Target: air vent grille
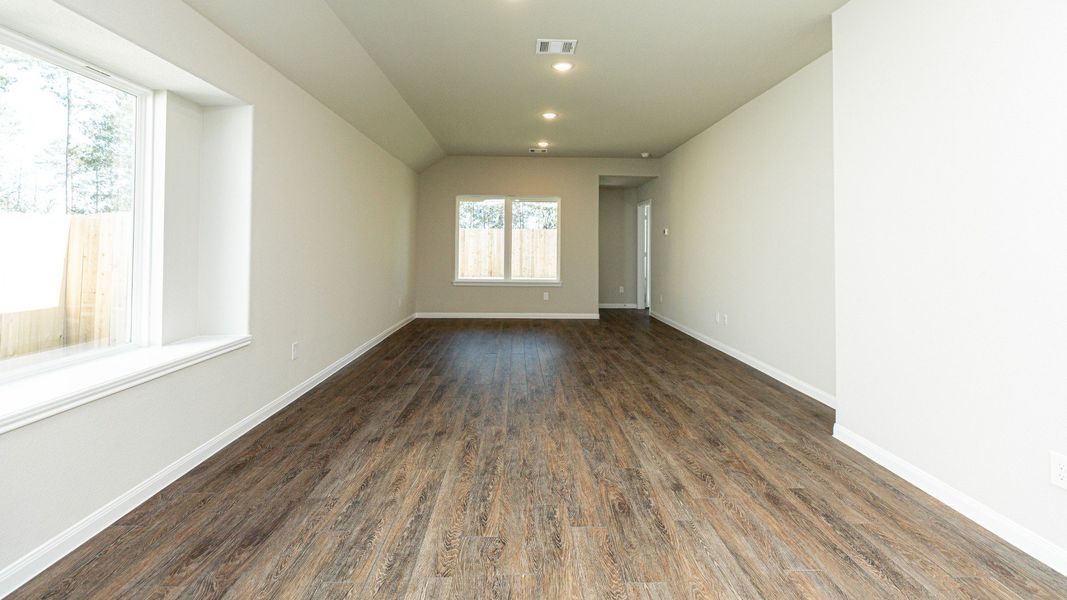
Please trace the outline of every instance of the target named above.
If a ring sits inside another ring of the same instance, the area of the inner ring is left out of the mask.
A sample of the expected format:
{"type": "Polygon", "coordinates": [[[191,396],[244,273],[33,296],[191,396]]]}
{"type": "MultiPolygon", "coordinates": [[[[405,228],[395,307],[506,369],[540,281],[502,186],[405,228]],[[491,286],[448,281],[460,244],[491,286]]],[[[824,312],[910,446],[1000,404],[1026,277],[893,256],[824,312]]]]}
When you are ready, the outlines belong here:
{"type": "Polygon", "coordinates": [[[537,39],[536,54],[571,55],[575,54],[577,40],[549,39],[537,39]]]}

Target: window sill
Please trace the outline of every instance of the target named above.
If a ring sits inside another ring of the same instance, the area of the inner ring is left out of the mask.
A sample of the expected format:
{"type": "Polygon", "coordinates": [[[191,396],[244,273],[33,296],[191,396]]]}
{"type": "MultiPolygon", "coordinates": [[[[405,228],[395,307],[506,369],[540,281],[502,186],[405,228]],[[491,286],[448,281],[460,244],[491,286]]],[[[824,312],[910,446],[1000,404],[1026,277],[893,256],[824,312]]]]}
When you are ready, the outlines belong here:
{"type": "Polygon", "coordinates": [[[106,396],[249,345],[252,339],[250,335],[225,335],[196,337],[159,347],[137,348],[74,364],[0,384],[0,434],[21,427],[106,396]]]}
{"type": "Polygon", "coordinates": [[[562,281],[525,281],[521,280],[515,281],[483,280],[454,280],[453,286],[498,287],[562,287],[562,281]]]}

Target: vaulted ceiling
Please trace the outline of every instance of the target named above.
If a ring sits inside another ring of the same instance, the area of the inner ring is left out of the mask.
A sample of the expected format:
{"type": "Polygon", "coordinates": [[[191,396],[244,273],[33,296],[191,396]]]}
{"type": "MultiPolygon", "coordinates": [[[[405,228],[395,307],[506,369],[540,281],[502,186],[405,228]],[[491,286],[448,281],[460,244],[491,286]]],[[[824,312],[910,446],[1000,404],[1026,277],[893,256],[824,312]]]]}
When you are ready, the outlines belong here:
{"type": "Polygon", "coordinates": [[[450,0],[184,0],[403,161],[419,170],[443,155],[524,155],[537,141],[548,141],[551,156],[637,157],[643,152],[662,156],[830,49],[830,15],[844,0],[450,0]],[[550,69],[554,57],[534,54],[536,38],[578,39],[573,71],[563,74],[550,69]],[[539,116],[547,110],[559,113],[552,123],[539,116]]]}

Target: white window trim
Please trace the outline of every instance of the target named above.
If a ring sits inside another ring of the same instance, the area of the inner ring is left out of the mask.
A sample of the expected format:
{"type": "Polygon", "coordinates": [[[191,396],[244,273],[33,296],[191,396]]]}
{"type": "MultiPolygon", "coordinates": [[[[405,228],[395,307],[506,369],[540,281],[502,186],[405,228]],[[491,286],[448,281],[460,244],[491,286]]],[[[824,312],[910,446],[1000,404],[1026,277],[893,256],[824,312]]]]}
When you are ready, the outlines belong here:
{"type": "Polygon", "coordinates": [[[453,285],[459,287],[491,287],[495,286],[504,287],[562,287],[562,281],[542,280],[517,280],[507,281],[495,279],[463,279],[453,281],[453,285]]]}
{"type": "Polygon", "coordinates": [[[563,230],[562,223],[562,199],[557,196],[526,196],[465,194],[456,197],[454,209],[454,250],[453,254],[454,266],[453,286],[465,287],[562,287],[563,230]],[[503,199],[505,207],[504,232],[504,277],[493,279],[463,279],[459,277],[459,208],[462,201],[503,199]],[[512,213],[512,202],[517,201],[551,201],[557,204],[557,261],[556,268],[557,278],[553,280],[545,279],[511,279],[512,213]]]}
{"type": "Polygon", "coordinates": [[[163,376],[229,352],[250,345],[252,339],[250,335],[196,337],[163,346],[144,347],[76,363],[62,368],[25,377],[0,385],[0,434],[163,376]]]}
{"type": "Polygon", "coordinates": [[[149,89],[113,74],[106,70],[92,65],[85,61],[15,32],[7,28],[0,26],[0,42],[34,57],[64,68],[88,78],[131,94],[138,96],[152,93],[149,89]]]}
{"type": "Polygon", "coordinates": [[[157,168],[153,160],[154,138],[153,91],[50,47],[0,26],[0,43],[98,82],[136,96],[135,189],[133,203],[133,251],[131,275],[130,342],[108,348],[58,356],[55,360],[26,362],[25,366],[0,375],[0,434],[32,423],[249,345],[253,337],[247,334],[200,336],[163,345],[151,333],[159,327],[161,315],[152,313],[153,297],[160,273],[153,270],[153,257],[160,255],[155,246],[162,241],[156,234],[162,224],[152,210],[158,199],[153,188],[152,171],[157,168]]]}

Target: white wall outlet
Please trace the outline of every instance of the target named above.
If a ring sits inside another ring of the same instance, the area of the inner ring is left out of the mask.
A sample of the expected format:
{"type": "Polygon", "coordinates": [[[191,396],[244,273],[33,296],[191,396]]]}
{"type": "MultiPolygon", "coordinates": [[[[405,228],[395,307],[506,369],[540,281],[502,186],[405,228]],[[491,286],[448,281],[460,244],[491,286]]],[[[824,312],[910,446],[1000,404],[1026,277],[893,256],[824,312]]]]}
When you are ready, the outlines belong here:
{"type": "Polygon", "coordinates": [[[299,342],[293,342],[291,346],[291,360],[295,360],[298,358],[299,350],[299,342]]]}
{"type": "Polygon", "coordinates": [[[548,301],[550,297],[550,296],[549,292],[544,292],[543,295],[543,299],[544,301],[548,301]]]}
{"type": "Polygon", "coordinates": [[[664,228],[663,231],[663,235],[665,236],[669,236],[669,228],[664,228]]]}
{"type": "Polygon", "coordinates": [[[715,320],[716,324],[721,324],[722,322],[722,313],[720,312],[716,312],[715,320]]]}
{"type": "Polygon", "coordinates": [[[1067,489],[1067,455],[1062,454],[1055,452],[1051,452],[1051,483],[1056,486],[1067,489]]]}
{"type": "Polygon", "coordinates": [[[625,292],[625,290],[624,286],[619,286],[618,291],[621,294],[625,292]]]}

